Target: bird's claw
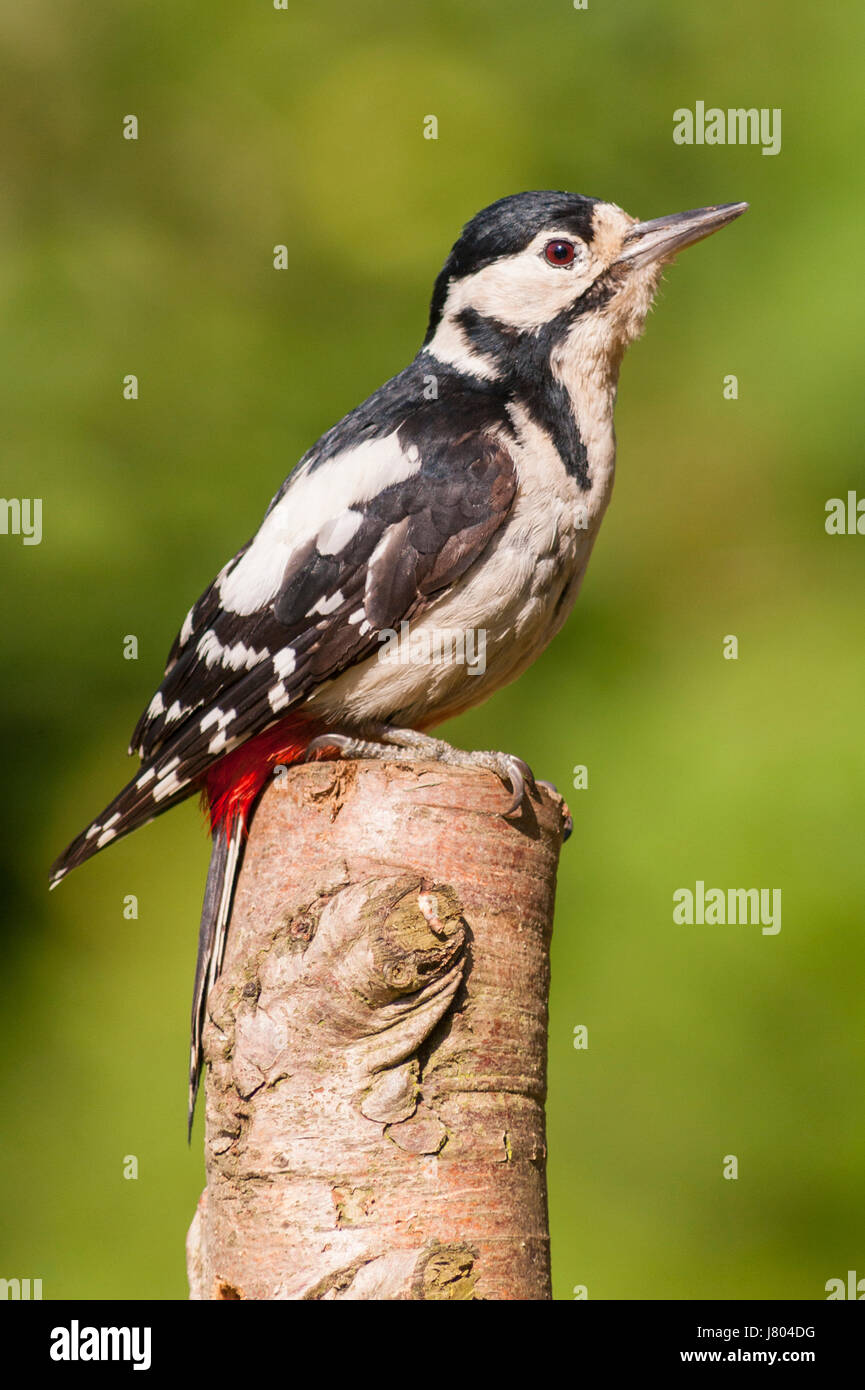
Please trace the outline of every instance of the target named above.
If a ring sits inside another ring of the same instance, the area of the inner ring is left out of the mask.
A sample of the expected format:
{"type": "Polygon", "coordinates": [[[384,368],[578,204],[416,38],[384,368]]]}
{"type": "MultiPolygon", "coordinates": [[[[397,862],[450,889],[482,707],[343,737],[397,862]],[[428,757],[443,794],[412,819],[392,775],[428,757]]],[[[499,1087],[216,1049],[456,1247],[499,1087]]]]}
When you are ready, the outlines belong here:
{"type": "Polygon", "coordinates": [[[511,787],[511,799],[506,809],[493,813],[509,817],[520,812],[527,793],[534,797],[538,797],[538,787],[531,769],[525,761],[514,755],[499,753],[464,753],[444,743],[413,731],[392,730],[386,727],[380,734],[389,740],[385,743],[333,733],[319,734],[308,743],[303,761],[309,761],[322,751],[332,749],[344,757],[374,757],[398,760],[427,757],[446,765],[486,767],[511,787]]]}
{"type": "Polygon", "coordinates": [[[525,798],[527,787],[530,794],[537,796],[537,785],[531,769],[525,761],[513,755],[503,755],[503,771],[512,788],[512,798],[507,808],[501,814],[508,817],[520,811],[525,798]]]}
{"type": "Polygon", "coordinates": [[[311,761],[317,753],[329,748],[334,748],[343,755],[350,752],[352,744],[356,741],[347,736],[336,734],[326,734],[314,737],[307,745],[303,760],[305,762],[311,761]]]}

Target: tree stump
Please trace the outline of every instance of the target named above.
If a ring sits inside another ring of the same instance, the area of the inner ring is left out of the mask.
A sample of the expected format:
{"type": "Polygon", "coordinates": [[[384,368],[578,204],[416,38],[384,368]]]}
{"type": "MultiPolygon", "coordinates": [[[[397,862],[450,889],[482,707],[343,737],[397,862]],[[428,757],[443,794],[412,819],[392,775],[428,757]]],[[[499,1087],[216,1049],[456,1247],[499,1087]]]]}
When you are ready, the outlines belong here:
{"type": "Polygon", "coordinates": [[[187,1241],[191,1297],[204,1299],[549,1299],[550,1291],[544,1124],[549,958],[557,862],[563,831],[562,801],[545,787],[508,821],[499,814],[509,794],[492,774],[429,763],[312,762],[279,772],[256,811],[238,883],[222,973],[210,995],[205,1032],[207,1181],[187,1241]]]}

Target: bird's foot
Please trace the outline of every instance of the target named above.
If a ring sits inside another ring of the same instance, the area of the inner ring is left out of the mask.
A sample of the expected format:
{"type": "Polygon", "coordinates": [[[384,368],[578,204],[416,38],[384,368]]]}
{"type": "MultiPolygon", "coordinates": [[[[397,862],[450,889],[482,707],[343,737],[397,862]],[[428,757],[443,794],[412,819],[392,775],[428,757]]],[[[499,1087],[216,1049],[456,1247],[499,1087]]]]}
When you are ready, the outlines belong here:
{"type": "Polygon", "coordinates": [[[512,789],[511,802],[500,814],[509,816],[519,812],[527,791],[537,797],[537,784],[529,766],[516,756],[494,751],[468,751],[455,748],[446,742],[413,730],[383,725],[374,729],[375,738],[371,740],[336,734],[320,735],[311,741],[306,752],[306,760],[325,749],[336,748],[345,758],[374,758],[391,761],[409,761],[421,758],[439,762],[452,767],[480,767],[490,770],[512,789]]]}

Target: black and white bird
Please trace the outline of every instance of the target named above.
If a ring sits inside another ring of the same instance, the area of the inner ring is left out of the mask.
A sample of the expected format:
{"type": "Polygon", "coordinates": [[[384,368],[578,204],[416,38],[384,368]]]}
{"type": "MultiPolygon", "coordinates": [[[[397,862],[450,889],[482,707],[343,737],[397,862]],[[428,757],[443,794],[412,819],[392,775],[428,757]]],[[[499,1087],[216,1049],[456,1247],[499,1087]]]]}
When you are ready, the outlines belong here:
{"type": "Polygon", "coordinates": [[[201,1036],[207,993],[218,975],[243,843],[257,797],[274,769],[332,748],[346,756],[417,757],[489,767],[511,786],[506,815],[518,808],[531,778],[524,762],[498,752],[461,752],[425,733],[511,682],[537,657],[564,623],[578,592],[613,486],[615,447],[613,411],[624,348],[640,334],[664,267],[678,251],[733,221],[748,205],[735,202],[641,222],[609,202],[563,192],[526,192],[493,203],[468,222],[435,282],[426,338],[413,361],[319,439],[274,495],[258,531],[225,566],[189,611],[169,654],[164,680],[134,730],[130,750],[141,757],[141,771],[53,864],[51,886],[93,854],[196,792],[203,791],[210,807],[213,847],[201,924],[192,1015],[189,1097],[190,1123],[201,1065],[201,1036]],[[456,631],[484,633],[485,668],[470,670],[432,640],[433,661],[380,661],[382,638],[406,622],[415,638],[456,631]]]}

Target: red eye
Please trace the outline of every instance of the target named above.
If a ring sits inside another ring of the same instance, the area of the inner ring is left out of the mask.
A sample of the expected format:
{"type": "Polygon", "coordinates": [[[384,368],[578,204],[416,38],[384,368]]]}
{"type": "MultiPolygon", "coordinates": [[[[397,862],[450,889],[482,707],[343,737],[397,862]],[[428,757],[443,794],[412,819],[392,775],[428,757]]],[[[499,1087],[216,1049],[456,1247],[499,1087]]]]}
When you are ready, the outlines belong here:
{"type": "Polygon", "coordinates": [[[565,240],[555,240],[548,242],[543,252],[548,263],[555,266],[568,266],[575,260],[575,247],[572,242],[565,240]]]}

